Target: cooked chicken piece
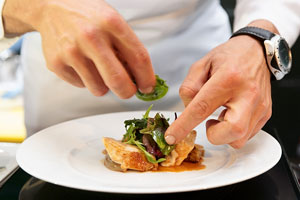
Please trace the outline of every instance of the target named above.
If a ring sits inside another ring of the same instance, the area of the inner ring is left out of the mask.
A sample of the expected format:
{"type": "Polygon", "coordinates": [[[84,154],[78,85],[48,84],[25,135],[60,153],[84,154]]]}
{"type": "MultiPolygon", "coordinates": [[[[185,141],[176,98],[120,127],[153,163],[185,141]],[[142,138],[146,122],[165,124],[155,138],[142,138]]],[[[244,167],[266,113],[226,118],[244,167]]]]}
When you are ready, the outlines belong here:
{"type": "Polygon", "coordinates": [[[153,164],[147,161],[146,157],[145,156],[138,148],[138,147],[124,143],[121,142],[111,138],[104,137],[102,140],[109,156],[112,161],[118,164],[120,164],[121,170],[122,168],[125,172],[127,169],[131,169],[141,171],[147,171],[157,169],[158,165],[159,164],[153,164]]]}
{"type": "Polygon", "coordinates": [[[173,150],[172,151],[168,156],[167,156],[165,161],[161,163],[162,166],[167,167],[171,166],[175,166],[176,160],[178,156],[178,154],[175,149],[173,150]]]}
{"type": "Polygon", "coordinates": [[[189,154],[188,157],[183,161],[192,162],[197,162],[201,161],[203,156],[204,156],[204,150],[203,146],[196,144],[195,145],[193,149],[189,154]]]}
{"type": "Polygon", "coordinates": [[[185,158],[186,159],[188,155],[193,149],[195,144],[194,144],[196,136],[196,131],[193,130],[186,136],[184,140],[183,140],[177,144],[176,145],[174,150],[166,157],[166,161],[162,162],[161,165],[164,166],[170,166],[181,165],[185,158]]]}
{"type": "Polygon", "coordinates": [[[193,130],[183,139],[185,140],[180,141],[175,147],[176,152],[178,153],[178,157],[177,157],[175,165],[181,165],[182,161],[183,163],[184,159],[186,159],[188,155],[192,150],[194,148],[196,136],[196,132],[197,131],[193,130]]]}

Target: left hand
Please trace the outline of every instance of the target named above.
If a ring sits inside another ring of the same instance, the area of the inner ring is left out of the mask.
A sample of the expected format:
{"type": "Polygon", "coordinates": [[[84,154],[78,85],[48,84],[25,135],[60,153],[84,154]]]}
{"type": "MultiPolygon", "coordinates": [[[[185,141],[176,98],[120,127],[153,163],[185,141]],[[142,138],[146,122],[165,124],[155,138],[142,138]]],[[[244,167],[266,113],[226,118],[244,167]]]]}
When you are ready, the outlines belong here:
{"type": "Polygon", "coordinates": [[[261,129],[271,116],[272,108],[270,74],[266,61],[262,44],[254,38],[245,35],[241,35],[230,39],[230,40],[214,49],[203,58],[194,64],[191,68],[179,91],[181,97],[186,107],[182,114],[171,125],[166,132],[166,140],[169,144],[173,143],[177,143],[181,140],[194,128],[212,114],[215,110],[221,106],[225,107],[217,120],[208,120],[206,124],[207,137],[210,142],[217,145],[224,144],[229,144],[235,148],[240,148],[261,129]]]}

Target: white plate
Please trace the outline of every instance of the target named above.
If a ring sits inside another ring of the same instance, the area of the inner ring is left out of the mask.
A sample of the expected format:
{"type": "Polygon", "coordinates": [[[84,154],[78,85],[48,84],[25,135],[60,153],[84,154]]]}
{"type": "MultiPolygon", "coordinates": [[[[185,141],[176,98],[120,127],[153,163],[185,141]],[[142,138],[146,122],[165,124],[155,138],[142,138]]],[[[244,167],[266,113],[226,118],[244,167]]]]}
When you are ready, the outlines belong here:
{"type": "MultiPolygon", "coordinates": [[[[227,145],[215,146],[210,144],[207,140],[205,132],[204,122],[196,128],[198,134],[196,143],[203,145],[205,149],[205,153],[204,164],[206,168],[198,171],[174,172],[129,172],[125,173],[112,171],[106,168],[103,163],[104,157],[102,153],[104,147],[101,141],[103,136],[121,139],[125,131],[123,121],[127,119],[137,118],[141,118],[145,111],[142,112],[128,112],[114,113],[83,118],[59,124],[39,132],[23,142],[17,153],[17,161],[21,168],[31,175],[48,182],[68,187],[85,190],[106,192],[123,193],[163,193],[188,191],[208,189],[227,185],[243,181],[252,178],[265,172],[274,166],[279,160],[281,156],[281,148],[279,144],[275,139],[265,132],[261,131],[242,149],[236,150],[227,145]]],[[[162,111],[166,118],[174,119],[174,112],[162,111]]],[[[154,117],[155,110],[149,114],[154,117]]]]}

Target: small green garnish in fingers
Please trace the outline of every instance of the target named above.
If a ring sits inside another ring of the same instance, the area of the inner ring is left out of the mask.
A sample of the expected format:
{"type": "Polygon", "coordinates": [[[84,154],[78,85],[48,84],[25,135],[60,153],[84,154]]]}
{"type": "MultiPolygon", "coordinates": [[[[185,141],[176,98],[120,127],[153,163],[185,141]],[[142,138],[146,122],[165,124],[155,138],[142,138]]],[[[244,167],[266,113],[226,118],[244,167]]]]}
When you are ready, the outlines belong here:
{"type": "Polygon", "coordinates": [[[156,85],[153,92],[149,94],[146,94],[142,93],[138,90],[136,94],[136,97],[141,100],[146,101],[154,101],[160,99],[165,96],[168,91],[168,87],[165,80],[161,79],[157,74],[156,77],[156,85]]]}

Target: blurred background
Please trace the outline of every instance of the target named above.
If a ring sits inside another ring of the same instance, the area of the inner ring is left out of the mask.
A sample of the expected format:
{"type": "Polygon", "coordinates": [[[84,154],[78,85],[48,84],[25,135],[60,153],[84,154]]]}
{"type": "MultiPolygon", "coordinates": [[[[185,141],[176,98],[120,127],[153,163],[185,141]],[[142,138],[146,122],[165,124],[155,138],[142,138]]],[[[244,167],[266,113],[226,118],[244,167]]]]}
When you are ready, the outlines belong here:
{"type": "MultiPolygon", "coordinates": [[[[293,61],[293,67],[291,73],[287,75],[282,81],[276,81],[272,83],[273,114],[271,118],[264,128],[268,132],[274,132],[278,134],[294,169],[295,173],[299,173],[297,177],[300,177],[300,107],[299,105],[300,101],[300,39],[299,37],[292,49],[293,61]]],[[[25,139],[26,135],[23,119],[23,113],[22,92],[23,88],[22,67],[19,63],[19,59],[20,49],[22,45],[22,38],[10,48],[0,53],[0,142],[21,142],[25,139]]],[[[233,13],[235,5],[235,0],[223,0],[222,3],[230,18],[231,22],[233,21],[233,13]]]]}
{"type": "Polygon", "coordinates": [[[0,52],[0,142],[22,142],[26,135],[24,123],[23,110],[23,101],[22,97],[23,85],[23,77],[22,68],[20,64],[20,51],[22,44],[22,38],[20,38],[15,44],[8,49],[4,51],[0,52]]]}
{"type": "MultiPolygon", "coordinates": [[[[268,132],[278,134],[289,158],[294,171],[297,176],[300,184],[300,38],[299,36],[296,42],[292,48],[292,54],[293,58],[292,69],[290,73],[281,80],[272,82],[272,89],[273,111],[271,119],[268,122],[263,129],[268,132]]],[[[222,0],[221,2],[223,6],[227,12],[230,18],[231,25],[233,21],[233,14],[236,0],[222,0]]]]}

